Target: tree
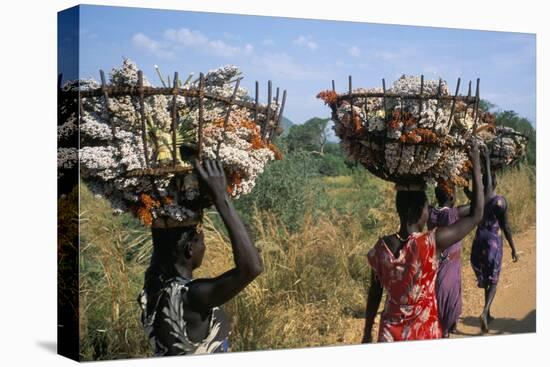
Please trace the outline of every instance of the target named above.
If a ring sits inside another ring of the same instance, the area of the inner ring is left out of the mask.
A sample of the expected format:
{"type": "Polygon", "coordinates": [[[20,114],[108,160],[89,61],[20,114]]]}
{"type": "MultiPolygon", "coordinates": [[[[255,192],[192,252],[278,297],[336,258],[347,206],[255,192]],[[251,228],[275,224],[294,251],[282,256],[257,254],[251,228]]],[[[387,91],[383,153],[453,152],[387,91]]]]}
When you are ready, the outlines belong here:
{"type": "Polygon", "coordinates": [[[488,112],[498,106],[486,100],[480,99],[479,104],[479,109],[483,111],[484,112],[488,112]]]}
{"type": "Polygon", "coordinates": [[[328,118],[323,119],[315,117],[305,122],[304,124],[291,126],[287,138],[289,152],[298,151],[303,151],[316,152],[322,155],[324,154],[324,149],[327,142],[327,126],[330,119],[328,118]]]}

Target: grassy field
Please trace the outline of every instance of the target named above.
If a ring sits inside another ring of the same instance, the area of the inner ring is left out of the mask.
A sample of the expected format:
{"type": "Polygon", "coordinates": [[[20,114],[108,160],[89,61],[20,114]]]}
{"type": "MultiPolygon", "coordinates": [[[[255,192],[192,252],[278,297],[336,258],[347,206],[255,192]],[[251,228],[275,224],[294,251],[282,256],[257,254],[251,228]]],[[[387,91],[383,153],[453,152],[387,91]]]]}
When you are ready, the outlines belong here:
{"type": "MultiPolygon", "coordinates": [[[[249,224],[254,231],[255,243],[261,251],[265,272],[224,308],[232,320],[232,349],[236,351],[330,345],[347,343],[351,319],[363,316],[369,270],[365,255],[379,236],[397,230],[397,221],[393,207],[394,190],[391,185],[364,172],[342,176],[313,178],[313,184],[323,189],[326,199],[321,207],[309,207],[298,230],[290,230],[272,213],[251,208],[249,224]]],[[[93,196],[83,185],[81,195],[80,305],[81,356],[86,360],[109,359],[149,356],[150,352],[139,322],[140,312],[135,299],[143,284],[143,276],[150,256],[151,242],[149,231],[128,215],[113,216],[106,201],[93,196]]],[[[528,165],[500,174],[497,191],[508,199],[513,230],[517,231],[536,222],[535,173],[528,165]]],[[[195,276],[216,276],[232,267],[231,248],[225,231],[219,228],[219,218],[215,212],[208,212],[205,219],[205,230],[207,249],[205,261],[195,276]]],[[[468,258],[471,238],[467,238],[463,257],[468,258]]]]}

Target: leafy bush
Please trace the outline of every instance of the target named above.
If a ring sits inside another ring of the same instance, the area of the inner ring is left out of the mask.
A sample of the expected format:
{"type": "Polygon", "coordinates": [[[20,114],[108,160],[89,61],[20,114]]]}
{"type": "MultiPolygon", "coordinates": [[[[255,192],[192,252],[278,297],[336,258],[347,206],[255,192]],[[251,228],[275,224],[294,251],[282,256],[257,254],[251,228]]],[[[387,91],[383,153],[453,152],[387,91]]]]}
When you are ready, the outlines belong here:
{"type": "Polygon", "coordinates": [[[277,216],[285,227],[291,231],[295,231],[300,228],[308,208],[317,208],[325,198],[324,190],[321,186],[315,185],[312,179],[319,176],[319,161],[307,152],[295,152],[287,155],[283,160],[271,163],[259,177],[253,190],[250,194],[236,200],[236,206],[245,221],[250,224],[251,216],[255,209],[261,211],[268,211],[277,216]]]}
{"type": "Polygon", "coordinates": [[[346,164],[341,155],[337,155],[328,153],[325,153],[323,156],[319,157],[320,162],[319,165],[319,174],[325,176],[340,176],[349,174],[351,172],[349,168],[346,164]]]}

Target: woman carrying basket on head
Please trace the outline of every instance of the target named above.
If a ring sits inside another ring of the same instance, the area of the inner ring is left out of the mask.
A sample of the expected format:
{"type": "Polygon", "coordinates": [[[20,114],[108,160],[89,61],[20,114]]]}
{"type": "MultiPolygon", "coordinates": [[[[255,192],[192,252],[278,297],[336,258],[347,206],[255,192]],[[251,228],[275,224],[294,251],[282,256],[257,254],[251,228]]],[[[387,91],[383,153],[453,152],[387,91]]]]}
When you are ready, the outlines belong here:
{"type": "Polygon", "coordinates": [[[368,253],[368,261],[372,268],[370,289],[368,295],[363,343],[372,342],[372,328],[382,298],[383,288],[387,293],[386,303],[381,316],[378,341],[385,342],[409,340],[433,339],[442,337],[442,331],[439,321],[437,303],[435,292],[435,283],[438,265],[437,260],[437,250],[442,251],[463,238],[478,224],[483,214],[483,192],[481,179],[479,151],[474,138],[471,153],[471,158],[473,165],[473,194],[470,213],[449,226],[423,232],[428,216],[427,196],[423,188],[405,190],[399,187],[396,196],[396,207],[400,220],[400,226],[397,233],[382,237],[368,253]]]}
{"type": "Polygon", "coordinates": [[[495,190],[496,186],[496,176],[488,164],[487,169],[483,177],[483,181],[485,188],[486,202],[483,216],[481,221],[478,226],[473,243],[470,260],[477,279],[478,288],[484,288],[485,304],[480,317],[481,330],[485,333],[489,331],[488,326],[493,319],[490,313],[490,308],[496,294],[498,280],[500,275],[503,253],[503,240],[499,231],[502,230],[510,246],[512,259],[515,262],[519,261],[510,229],[507,210],[508,208],[506,199],[502,196],[496,194],[495,190]]]}
{"type": "MultiPolygon", "coordinates": [[[[462,241],[461,239],[443,251],[439,251],[438,264],[439,263],[436,280],[436,294],[438,306],[439,319],[443,334],[443,337],[448,337],[450,333],[456,332],[456,328],[462,309],[462,263],[461,259],[462,241]]],[[[445,182],[439,182],[435,189],[435,195],[438,203],[438,207],[430,207],[427,225],[428,230],[453,224],[461,218],[470,214],[470,205],[462,205],[455,208],[456,191],[454,185],[450,185],[445,182]]],[[[490,169],[489,153],[487,149],[483,149],[483,159],[485,163],[486,171],[490,169]]],[[[485,198],[484,203],[488,203],[489,197],[485,186],[485,198]]],[[[470,197],[471,193],[465,188],[466,195],[470,197]]]]}
{"type": "Polygon", "coordinates": [[[223,352],[228,350],[229,324],[222,311],[218,307],[230,300],[240,292],[262,272],[262,266],[259,254],[231,202],[227,193],[227,183],[223,168],[219,162],[206,160],[203,165],[197,164],[198,171],[209,190],[215,206],[228,230],[231,242],[235,264],[234,268],[214,278],[193,279],[193,271],[201,265],[205,252],[204,235],[196,224],[185,227],[163,228],[152,228],[153,240],[153,252],[150,265],[146,272],[144,287],[138,298],[142,311],[142,323],[155,355],[160,356],[223,352]]]}

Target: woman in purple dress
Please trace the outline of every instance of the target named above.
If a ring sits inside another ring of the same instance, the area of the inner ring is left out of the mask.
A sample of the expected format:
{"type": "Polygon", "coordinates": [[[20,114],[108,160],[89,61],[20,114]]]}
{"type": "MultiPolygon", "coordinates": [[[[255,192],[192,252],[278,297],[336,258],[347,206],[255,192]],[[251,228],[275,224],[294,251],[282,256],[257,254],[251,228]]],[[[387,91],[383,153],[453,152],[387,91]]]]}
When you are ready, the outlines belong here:
{"type": "MultiPolygon", "coordinates": [[[[459,241],[454,244],[439,254],[439,265],[436,282],[436,293],[438,305],[439,320],[443,331],[443,337],[448,337],[450,333],[455,333],[457,324],[462,311],[462,273],[461,268],[462,264],[461,259],[462,241],[459,241]]],[[[428,228],[442,227],[450,225],[457,221],[462,217],[468,216],[470,212],[470,205],[463,205],[455,208],[456,196],[456,191],[454,185],[449,185],[445,183],[441,183],[436,186],[435,191],[438,207],[430,207],[429,211],[428,228]]],[[[489,163],[489,154],[487,149],[482,149],[485,171],[490,170],[489,163]]],[[[484,199],[486,204],[489,197],[488,192],[484,190],[484,199]]],[[[464,190],[469,198],[471,195],[468,189],[464,190]]]]}
{"type": "MultiPolygon", "coordinates": [[[[443,334],[445,338],[456,331],[456,325],[462,310],[461,266],[461,255],[462,241],[458,241],[443,251],[439,255],[439,264],[436,281],[436,293],[438,308],[439,319],[443,334]]],[[[462,216],[468,215],[469,211],[469,205],[459,207],[455,207],[455,189],[441,185],[437,185],[435,192],[439,207],[429,207],[428,229],[430,230],[436,227],[442,227],[450,225],[456,222],[462,216]]]]}
{"type": "Polygon", "coordinates": [[[473,242],[470,261],[477,278],[478,287],[484,289],[485,297],[485,305],[480,317],[481,330],[485,333],[488,332],[488,325],[493,318],[490,313],[490,308],[495,296],[500,272],[503,253],[503,241],[500,232],[501,228],[511,248],[511,255],[514,262],[518,260],[516,249],[513,240],[509,224],[507,213],[507,203],[504,197],[495,193],[496,183],[496,176],[488,167],[483,177],[483,181],[486,194],[486,203],[483,218],[478,226],[475,237],[473,242]]]}

